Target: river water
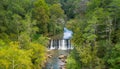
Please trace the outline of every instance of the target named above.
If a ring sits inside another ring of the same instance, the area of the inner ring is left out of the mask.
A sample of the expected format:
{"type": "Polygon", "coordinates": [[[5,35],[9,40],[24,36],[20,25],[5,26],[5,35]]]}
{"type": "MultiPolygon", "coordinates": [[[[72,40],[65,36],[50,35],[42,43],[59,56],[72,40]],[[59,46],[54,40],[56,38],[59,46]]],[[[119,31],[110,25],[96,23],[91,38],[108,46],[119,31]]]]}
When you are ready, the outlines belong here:
{"type": "Polygon", "coordinates": [[[60,69],[61,66],[65,64],[65,63],[60,60],[59,57],[61,55],[66,55],[66,57],[69,53],[69,50],[52,50],[52,52],[51,50],[49,54],[52,54],[52,57],[48,59],[44,69],[60,69]]]}

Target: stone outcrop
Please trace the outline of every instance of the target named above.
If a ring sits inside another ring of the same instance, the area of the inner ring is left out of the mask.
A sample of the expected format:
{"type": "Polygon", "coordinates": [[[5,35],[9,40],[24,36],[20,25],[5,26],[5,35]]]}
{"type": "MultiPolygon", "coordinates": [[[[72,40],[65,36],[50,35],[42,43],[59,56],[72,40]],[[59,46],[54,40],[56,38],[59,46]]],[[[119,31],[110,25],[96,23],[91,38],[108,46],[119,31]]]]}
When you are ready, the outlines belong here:
{"type": "Polygon", "coordinates": [[[62,55],[62,53],[59,57],[59,59],[66,59],[68,57],[66,55],[62,55]]]}
{"type": "Polygon", "coordinates": [[[68,56],[64,55],[61,54],[58,58],[60,59],[63,64],[61,66],[60,64],[60,69],[66,69],[66,65],[67,61],[66,62],[67,57],[68,56]]]}

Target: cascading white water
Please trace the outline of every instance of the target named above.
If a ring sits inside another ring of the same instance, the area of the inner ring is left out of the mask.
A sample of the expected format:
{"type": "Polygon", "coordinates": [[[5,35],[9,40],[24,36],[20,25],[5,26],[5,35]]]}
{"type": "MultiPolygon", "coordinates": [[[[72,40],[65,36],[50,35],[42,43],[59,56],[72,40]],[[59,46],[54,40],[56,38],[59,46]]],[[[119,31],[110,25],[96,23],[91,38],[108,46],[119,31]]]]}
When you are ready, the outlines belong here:
{"type": "Polygon", "coordinates": [[[62,40],[62,43],[61,50],[66,50],[67,49],[65,45],[65,40],[62,40]]]}
{"type": "Polygon", "coordinates": [[[56,49],[62,50],[73,49],[71,45],[71,44],[70,40],[66,39],[61,39],[63,40],[52,40],[50,41],[50,45],[49,49],[51,50],[56,49]]]}
{"type": "Polygon", "coordinates": [[[51,40],[50,43],[50,49],[49,47],[50,50],[54,49],[65,50],[69,49],[73,49],[73,47],[71,45],[70,39],[71,39],[73,32],[72,31],[67,29],[68,28],[64,28],[64,32],[63,39],[61,40],[51,40]]]}
{"type": "Polygon", "coordinates": [[[73,46],[71,45],[71,41],[69,40],[67,40],[68,49],[73,49],[73,46]]]}
{"type": "Polygon", "coordinates": [[[50,43],[50,47],[51,51],[53,49],[55,49],[53,40],[52,39],[50,43]]]}
{"type": "Polygon", "coordinates": [[[59,40],[59,48],[57,49],[61,49],[61,40],[59,40]]]}

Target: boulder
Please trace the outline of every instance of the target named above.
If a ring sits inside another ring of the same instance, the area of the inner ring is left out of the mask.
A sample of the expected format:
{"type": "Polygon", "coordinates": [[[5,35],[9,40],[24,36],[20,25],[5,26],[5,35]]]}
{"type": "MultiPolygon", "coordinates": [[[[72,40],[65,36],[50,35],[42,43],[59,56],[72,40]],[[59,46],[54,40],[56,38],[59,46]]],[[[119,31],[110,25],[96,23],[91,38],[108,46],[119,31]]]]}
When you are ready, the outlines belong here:
{"type": "Polygon", "coordinates": [[[52,57],[52,54],[48,54],[47,57],[50,58],[52,57]]]}
{"type": "Polygon", "coordinates": [[[60,54],[59,59],[66,59],[68,57],[65,55],[61,55],[60,54]]]}

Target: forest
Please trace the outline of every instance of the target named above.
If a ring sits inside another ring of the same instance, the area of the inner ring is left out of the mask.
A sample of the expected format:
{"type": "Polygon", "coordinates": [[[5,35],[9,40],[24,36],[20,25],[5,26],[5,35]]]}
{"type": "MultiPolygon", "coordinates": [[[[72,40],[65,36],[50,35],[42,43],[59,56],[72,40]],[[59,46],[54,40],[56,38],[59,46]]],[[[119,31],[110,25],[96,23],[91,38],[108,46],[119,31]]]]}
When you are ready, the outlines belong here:
{"type": "Polygon", "coordinates": [[[45,58],[46,60],[47,49],[49,42],[50,39],[55,36],[60,37],[63,33],[63,28],[65,27],[73,31],[72,43],[73,43],[74,48],[70,53],[67,59],[66,69],[120,69],[120,0],[0,0],[0,69],[42,69],[42,66],[44,66],[45,58]]]}

